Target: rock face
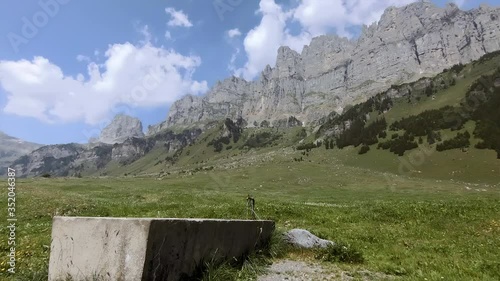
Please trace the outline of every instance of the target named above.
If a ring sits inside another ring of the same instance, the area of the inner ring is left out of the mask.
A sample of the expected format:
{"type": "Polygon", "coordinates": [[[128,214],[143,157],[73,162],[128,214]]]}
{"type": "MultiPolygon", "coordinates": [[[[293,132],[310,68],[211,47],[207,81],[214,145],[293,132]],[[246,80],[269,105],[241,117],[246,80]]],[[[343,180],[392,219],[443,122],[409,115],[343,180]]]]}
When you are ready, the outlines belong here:
{"type": "Polygon", "coordinates": [[[187,126],[211,120],[242,117],[250,124],[267,120],[272,124],[277,120],[283,120],[293,116],[306,124],[313,124],[333,111],[341,111],[346,105],[364,101],[371,96],[388,89],[392,85],[416,80],[424,76],[432,76],[458,63],[464,64],[477,59],[483,55],[500,49],[500,8],[494,8],[483,5],[476,9],[462,12],[455,4],[449,4],[442,9],[427,1],[421,1],[401,8],[388,7],[379,22],[363,28],[362,33],[357,40],[350,40],[332,35],[316,37],[300,54],[287,47],[281,47],[278,51],[276,67],[267,66],[256,81],[249,82],[234,76],[218,83],[203,97],[187,96],[173,104],[165,122],[153,128],[153,133],[172,126],[187,126]]]}
{"type": "Polygon", "coordinates": [[[72,176],[84,174],[93,174],[98,173],[110,163],[113,162],[122,165],[128,164],[138,159],[148,153],[155,147],[160,147],[169,153],[173,153],[179,149],[190,144],[201,134],[201,130],[197,129],[192,129],[176,134],[170,131],[166,131],[147,138],[128,138],[122,143],[117,143],[113,145],[103,143],[85,144],[68,144],[44,146],[26,155],[21,157],[12,163],[12,167],[16,169],[17,175],[22,177],[37,176],[45,174],[49,174],[53,176],[72,176]]]}
{"type": "Polygon", "coordinates": [[[103,129],[98,139],[93,141],[109,144],[122,143],[129,138],[135,137],[140,138],[144,137],[143,129],[142,124],[140,120],[136,118],[121,114],[118,114],[108,126],[103,129]]]}
{"type": "Polygon", "coordinates": [[[9,136],[2,132],[0,132],[0,175],[5,174],[6,168],[10,166],[16,159],[31,152],[36,149],[37,149],[43,145],[27,142],[20,139],[9,136]]]}

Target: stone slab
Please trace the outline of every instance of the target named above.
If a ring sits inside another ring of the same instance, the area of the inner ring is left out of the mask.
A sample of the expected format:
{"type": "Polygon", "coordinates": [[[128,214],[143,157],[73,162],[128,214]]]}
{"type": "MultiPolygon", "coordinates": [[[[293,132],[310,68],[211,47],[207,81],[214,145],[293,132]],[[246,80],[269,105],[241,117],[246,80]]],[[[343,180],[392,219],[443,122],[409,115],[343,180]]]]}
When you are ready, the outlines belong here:
{"type": "Polygon", "coordinates": [[[274,229],[274,221],[217,220],[205,219],[112,218],[68,217],[54,217],[53,221],[51,249],[49,267],[49,281],[62,280],[122,280],[126,281],[149,280],[182,280],[195,274],[207,261],[240,260],[251,252],[266,246],[274,229]]]}

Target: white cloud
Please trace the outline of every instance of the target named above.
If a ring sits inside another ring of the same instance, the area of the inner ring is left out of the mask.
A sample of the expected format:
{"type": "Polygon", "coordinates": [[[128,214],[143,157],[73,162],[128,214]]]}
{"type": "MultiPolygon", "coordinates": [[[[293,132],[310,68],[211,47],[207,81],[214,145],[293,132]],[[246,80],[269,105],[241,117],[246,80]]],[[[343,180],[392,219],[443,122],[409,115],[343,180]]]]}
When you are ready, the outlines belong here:
{"type": "Polygon", "coordinates": [[[95,62],[89,62],[87,66],[87,77],[80,73],[75,77],[64,74],[61,68],[43,57],[36,57],[32,60],[6,61],[0,61],[0,85],[7,94],[7,103],[3,109],[5,113],[15,114],[20,116],[33,117],[43,121],[59,123],[77,121],[84,121],[88,124],[94,125],[110,115],[115,107],[121,106],[138,107],[151,107],[170,104],[184,95],[189,93],[197,95],[205,93],[208,89],[207,82],[192,80],[193,73],[201,63],[201,58],[193,56],[184,56],[173,50],[154,46],[149,43],[137,46],[130,43],[110,45],[105,54],[106,61],[101,66],[95,62]]]}
{"type": "Polygon", "coordinates": [[[342,2],[335,0],[331,1],[317,0],[304,0],[296,9],[294,12],[294,19],[299,21],[302,27],[308,30],[313,36],[326,33],[327,30],[333,26],[336,26],[343,30],[343,25],[347,16],[346,8],[342,2]]]}
{"type": "Polygon", "coordinates": [[[90,58],[87,56],[83,55],[79,55],[76,57],[77,61],[82,62],[90,62],[90,58]]]}
{"type": "Polygon", "coordinates": [[[391,6],[404,6],[416,0],[305,0],[294,10],[294,19],[300,22],[301,26],[315,36],[325,33],[334,27],[339,35],[343,36],[352,37],[345,29],[347,27],[365,24],[367,25],[379,20],[385,9],[391,6]]]}
{"type": "Polygon", "coordinates": [[[139,42],[142,44],[146,44],[147,42],[151,42],[152,37],[153,37],[149,29],[149,26],[147,25],[145,25],[138,29],[139,33],[143,36],[144,39],[141,41],[139,42]]]}
{"type": "Polygon", "coordinates": [[[453,1],[457,6],[461,8],[462,7],[464,6],[467,1],[468,0],[453,0],[453,1]]]}
{"type": "Polygon", "coordinates": [[[171,32],[167,30],[165,33],[165,35],[164,35],[166,40],[171,40],[172,38],[171,32]]]}
{"type": "Polygon", "coordinates": [[[165,9],[165,12],[170,15],[171,18],[167,25],[171,26],[192,27],[193,25],[189,20],[188,16],[181,10],[178,11],[171,7],[165,9]]]}
{"type": "Polygon", "coordinates": [[[276,60],[276,53],[279,47],[286,44],[296,51],[301,51],[303,45],[310,42],[311,37],[307,32],[303,32],[297,36],[292,36],[287,28],[287,20],[291,19],[292,13],[283,11],[282,7],[274,2],[274,0],[261,0],[258,12],[262,14],[262,18],[260,24],[249,32],[244,39],[244,47],[247,57],[247,62],[243,67],[235,71],[235,75],[244,77],[245,79],[250,80],[257,76],[264,68],[268,64],[274,65],[276,60]]]}
{"type": "Polygon", "coordinates": [[[227,33],[230,38],[238,37],[242,35],[241,31],[237,28],[229,30],[228,29],[227,33]]]}
{"type": "Polygon", "coordinates": [[[299,5],[287,11],[273,0],[261,0],[258,12],[262,17],[260,23],[245,36],[243,43],[247,59],[244,66],[236,70],[234,74],[249,80],[253,79],[264,69],[267,64],[274,65],[276,60],[277,51],[279,47],[285,45],[300,53],[304,45],[308,45],[313,37],[329,32],[334,30],[339,36],[352,37],[347,28],[364,24],[370,24],[379,20],[384,10],[390,6],[400,6],[408,4],[417,0],[310,0],[296,1],[299,5]],[[290,30],[291,25],[295,20],[299,25],[299,30],[293,35],[290,30]]]}
{"type": "Polygon", "coordinates": [[[228,70],[232,72],[238,71],[235,65],[236,61],[237,58],[241,51],[240,48],[236,48],[234,52],[231,57],[230,61],[228,65],[228,70]]]}

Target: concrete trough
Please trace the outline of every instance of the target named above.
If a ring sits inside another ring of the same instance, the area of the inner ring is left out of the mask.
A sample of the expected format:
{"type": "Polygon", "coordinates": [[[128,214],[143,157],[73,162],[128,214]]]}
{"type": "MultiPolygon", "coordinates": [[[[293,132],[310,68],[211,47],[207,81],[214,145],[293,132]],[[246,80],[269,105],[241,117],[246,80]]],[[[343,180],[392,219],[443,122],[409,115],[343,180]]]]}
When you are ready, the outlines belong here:
{"type": "Polygon", "coordinates": [[[266,246],[274,229],[274,221],[217,220],[207,219],[169,219],[147,218],[101,218],[79,217],[53,217],[52,236],[49,269],[49,281],[62,280],[128,280],[132,281],[143,280],[185,280],[195,274],[205,262],[241,259],[251,252],[266,246]]]}

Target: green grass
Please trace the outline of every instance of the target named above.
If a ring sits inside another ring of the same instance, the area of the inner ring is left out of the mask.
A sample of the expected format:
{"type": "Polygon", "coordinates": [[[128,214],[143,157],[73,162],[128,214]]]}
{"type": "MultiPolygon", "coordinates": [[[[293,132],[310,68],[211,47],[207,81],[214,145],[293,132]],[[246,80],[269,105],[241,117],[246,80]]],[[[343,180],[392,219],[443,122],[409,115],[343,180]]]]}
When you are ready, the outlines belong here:
{"type": "MultiPolygon", "coordinates": [[[[256,198],[257,214],[261,219],[274,219],[280,229],[305,228],[325,238],[350,244],[361,252],[365,261],[360,265],[334,264],[344,269],[361,268],[400,276],[404,280],[439,280],[444,277],[448,280],[498,280],[500,276],[499,260],[500,234],[500,187],[486,184],[470,185],[470,190],[458,182],[390,175],[344,165],[319,148],[310,157],[312,162],[292,162],[284,153],[279,153],[270,160],[243,168],[174,175],[158,180],[154,178],[94,178],[26,179],[18,181],[18,256],[18,280],[31,280],[46,273],[49,254],[51,219],[54,214],[73,216],[233,218],[246,218],[246,197],[249,192],[256,198]]],[[[2,257],[7,255],[6,230],[2,228],[0,240],[2,257]]],[[[235,272],[251,279],[259,269],[247,270],[235,272]]],[[[7,267],[3,261],[0,267],[0,277],[7,278],[5,271],[7,267]]],[[[6,202],[6,193],[2,193],[1,200],[6,202]]],[[[249,261],[247,267],[251,268],[256,262],[249,261]]],[[[229,269],[218,274],[228,274],[229,269]]]]}
{"type": "MultiPolygon", "coordinates": [[[[436,94],[434,99],[431,97],[422,97],[419,102],[408,103],[405,99],[397,100],[391,110],[384,115],[389,124],[401,119],[401,118],[419,114],[427,110],[439,109],[445,106],[458,106],[464,98],[468,88],[471,84],[483,75],[488,75],[493,73],[499,65],[499,59],[498,57],[480,64],[470,64],[464,68],[458,77],[456,85],[440,91],[436,94]]],[[[451,75],[450,72],[438,75],[445,77],[451,75]]]]}
{"type": "MultiPolygon", "coordinates": [[[[145,156],[125,166],[115,162],[108,164],[104,170],[86,170],[83,178],[19,179],[17,184],[18,244],[18,280],[46,280],[50,245],[51,222],[54,215],[77,216],[213,218],[236,219],[247,218],[246,201],[248,193],[255,197],[258,218],[275,220],[279,229],[305,228],[324,238],[343,243],[350,248],[333,248],[319,254],[312,251],[273,254],[272,257],[305,258],[320,255],[326,266],[338,267],[346,271],[364,269],[396,276],[401,280],[500,280],[500,163],[494,151],[473,149],[478,140],[471,138],[471,148],[465,152],[459,149],[438,152],[424,141],[420,149],[408,151],[401,157],[372,145],[368,154],[358,155],[359,147],[326,150],[323,146],[309,152],[292,150],[303,137],[305,143],[314,141],[316,137],[311,131],[305,139],[300,128],[281,130],[270,128],[245,128],[239,141],[217,153],[207,143],[221,136],[221,129],[217,126],[201,134],[195,143],[183,148],[175,165],[164,160],[174,155],[161,147],[156,147],[145,156]],[[247,150],[243,145],[250,135],[269,131],[281,138],[270,146],[247,150]],[[342,262],[353,258],[358,262],[353,264],[342,262]],[[93,175],[109,175],[105,177],[84,177],[93,175]],[[292,161],[302,157],[304,162],[292,161]]],[[[406,99],[396,101],[394,107],[384,115],[389,123],[407,116],[448,105],[458,105],[470,84],[482,75],[489,73],[497,66],[498,58],[480,64],[468,65],[461,73],[456,85],[436,93],[435,98],[423,97],[417,102],[408,103],[406,99]]],[[[204,280],[252,280],[269,260],[258,256],[253,256],[237,269],[226,264],[218,266],[209,263],[204,280]]],[[[9,250],[7,246],[7,229],[0,230],[0,279],[7,279],[5,258],[9,250]]],[[[457,132],[441,130],[443,140],[453,138],[457,132]]],[[[475,122],[468,122],[463,130],[474,131],[475,122]]],[[[5,203],[7,192],[2,192],[0,198],[5,203]]],[[[2,215],[6,218],[6,208],[2,208],[2,215]]],[[[373,121],[379,114],[371,113],[373,121]]],[[[395,132],[388,132],[388,139],[395,132]]],[[[440,75],[453,75],[449,72],[440,75]]]]}
{"type": "MultiPolygon", "coordinates": [[[[359,147],[355,148],[351,146],[343,149],[326,150],[323,148],[313,150],[307,160],[327,162],[333,158],[342,163],[349,166],[369,169],[374,171],[406,175],[420,178],[431,179],[442,181],[451,180],[459,182],[477,184],[484,183],[493,185],[498,184],[500,175],[500,160],[497,159],[495,150],[481,150],[473,147],[479,141],[471,137],[471,147],[465,152],[460,149],[455,149],[439,152],[434,148],[437,145],[429,146],[424,136],[424,143],[417,149],[405,152],[404,156],[400,157],[386,150],[377,149],[377,144],[370,146],[370,151],[362,155],[358,155],[359,147]]],[[[468,122],[462,130],[453,132],[446,130],[441,131],[443,140],[449,139],[455,136],[457,132],[472,131],[474,126],[473,122],[468,122]]],[[[389,139],[393,132],[388,132],[389,139]]]]}

